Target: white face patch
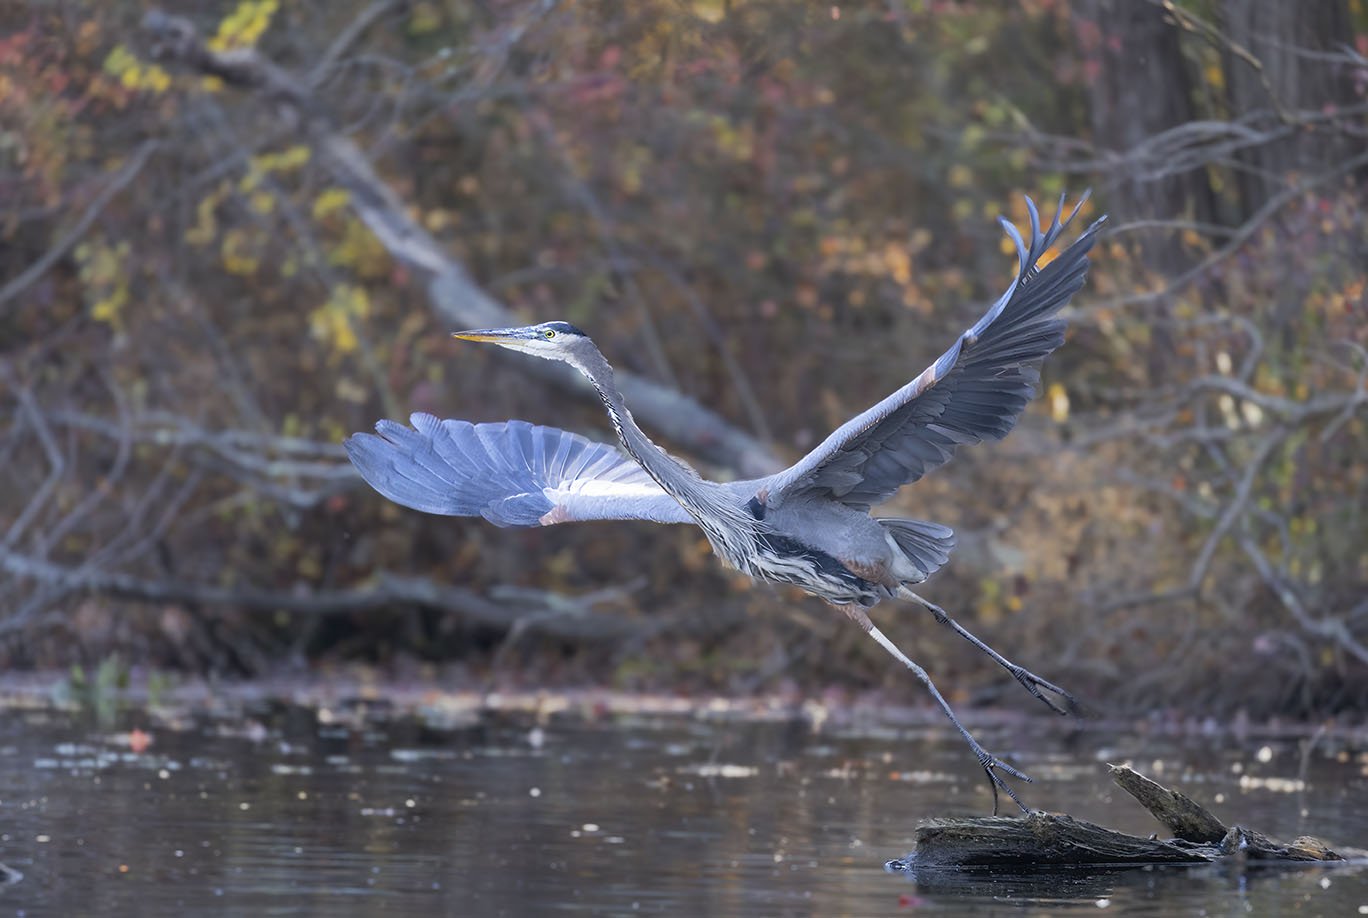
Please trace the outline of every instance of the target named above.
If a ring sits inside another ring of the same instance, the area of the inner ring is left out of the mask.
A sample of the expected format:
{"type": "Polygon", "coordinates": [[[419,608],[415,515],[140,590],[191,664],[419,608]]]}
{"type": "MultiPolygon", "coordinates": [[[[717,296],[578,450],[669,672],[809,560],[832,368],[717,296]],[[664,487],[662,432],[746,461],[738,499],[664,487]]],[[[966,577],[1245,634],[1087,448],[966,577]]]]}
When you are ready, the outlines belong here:
{"type": "Polygon", "coordinates": [[[544,342],[522,339],[508,339],[495,342],[501,347],[512,350],[547,359],[553,359],[559,356],[555,351],[544,346],[544,342]]]}

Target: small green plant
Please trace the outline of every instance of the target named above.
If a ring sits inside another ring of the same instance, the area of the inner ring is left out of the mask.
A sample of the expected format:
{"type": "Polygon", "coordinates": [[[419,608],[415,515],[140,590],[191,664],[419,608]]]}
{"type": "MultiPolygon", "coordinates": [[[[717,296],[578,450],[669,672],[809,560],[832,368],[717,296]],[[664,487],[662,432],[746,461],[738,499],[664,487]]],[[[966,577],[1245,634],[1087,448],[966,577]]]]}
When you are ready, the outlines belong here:
{"type": "Polygon", "coordinates": [[[129,686],[129,669],[116,654],[111,654],[98,664],[92,675],[88,673],[82,665],[74,664],[64,685],[58,687],[55,693],[59,700],[74,704],[79,708],[93,714],[101,725],[111,724],[117,712],[119,697],[129,686]]]}

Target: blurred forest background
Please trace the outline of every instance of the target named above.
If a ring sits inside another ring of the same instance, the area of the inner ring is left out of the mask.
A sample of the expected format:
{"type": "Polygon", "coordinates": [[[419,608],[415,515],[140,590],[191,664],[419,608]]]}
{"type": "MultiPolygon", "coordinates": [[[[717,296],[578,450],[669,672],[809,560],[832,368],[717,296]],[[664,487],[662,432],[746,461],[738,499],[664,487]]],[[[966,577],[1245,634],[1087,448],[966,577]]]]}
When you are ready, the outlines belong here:
{"type": "MultiPolygon", "coordinates": [[[[1063,348],[1045,365],[1041,395],[1005,443],[975,448],[896,499],[896,512],[953,525],[961,547],[924,592],[1023,663],[1117,712],[1165,705],[1191,712],[1350,716],[1368,704],[1368,9],[1364,0],[1249,0],[793,3],[786,0],[380,0],[180,2],[162,12],[144,0],[34,0],[0,6],[0,666],[48,667],[120,657],[144,667],[253,676],[354,659],[469,683],[745,691],[877,688],[920,704],[916,683],[821,602],[724,573],[695,529],[612,522],[523,532],[403,511],[362,486],[338,446],[345,434],[418,410],[479,421],[518,417],[612,438],[598,403],[552,365],[450,340],[455,328],[564,318],[587,329],[619,368],[639,422],[709,475],[736,477],[778,467],[929,364],[1005,287],[1015,260],[993,218],[1094,188],[1085,216],[1112,215],[1063,348]]],[[[1017,698],[1012,681],[918,610],[889,603],[875,619],[962,702],[1017,698]]]]}

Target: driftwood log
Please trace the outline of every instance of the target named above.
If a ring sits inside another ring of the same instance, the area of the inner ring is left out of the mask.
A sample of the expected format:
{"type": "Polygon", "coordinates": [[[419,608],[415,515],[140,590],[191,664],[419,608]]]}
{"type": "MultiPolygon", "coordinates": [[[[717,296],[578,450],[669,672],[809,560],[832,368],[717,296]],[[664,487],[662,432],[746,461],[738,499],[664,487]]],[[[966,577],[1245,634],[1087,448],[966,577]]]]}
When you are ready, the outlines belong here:
{"type": "Polygon", "coordinates": [[[1112,766],[1109,771],[1115,783],[1138,801],[1174,835],[1167,840],[1130,835],[1066,815],[1036,812],[1018,817],[937,818],[925,821],[916,830],[916,848],[907,858],[888,862],[889,870],[912,872],[926,869],[988,867],[1007,869],[1074,867],[1091,866],[1101,868],[1171,864],[1207,864],[1230,860],[1261,864],[1352,861],[1368,859],[1368,851],[1341,847],[1337,849],[1318,839],[1304,835],[1287,844],[1241,826],[1228,827],[1205,808],[1178,791],[1171,790],[1125,766],[1112,766]]]}

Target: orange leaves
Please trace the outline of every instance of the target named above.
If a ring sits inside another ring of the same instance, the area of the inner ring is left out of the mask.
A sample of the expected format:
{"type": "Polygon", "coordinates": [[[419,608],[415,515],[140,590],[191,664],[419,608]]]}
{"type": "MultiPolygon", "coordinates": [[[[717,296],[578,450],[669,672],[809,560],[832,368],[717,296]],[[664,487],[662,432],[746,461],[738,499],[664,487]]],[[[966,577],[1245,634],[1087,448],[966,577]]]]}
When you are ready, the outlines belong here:
{"type": "MultiPolygon", "coordinates": [[[[923,300],[913,278],[912,246],[905,239],[887,239],[877,244],[855,235],[826,235],[819,240],[817,249],[822,257],[818,269],[824,274],[835,274],[890,281],[900,292],[904,306],[918,306],[923,300]]],[[[867,301],[867,293],[854,288],[847,296],[847,302],[858,307],[867,301]]]]}

